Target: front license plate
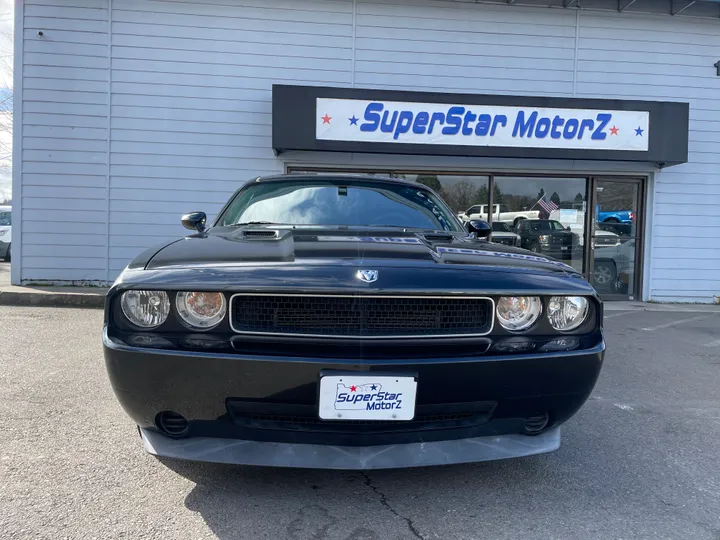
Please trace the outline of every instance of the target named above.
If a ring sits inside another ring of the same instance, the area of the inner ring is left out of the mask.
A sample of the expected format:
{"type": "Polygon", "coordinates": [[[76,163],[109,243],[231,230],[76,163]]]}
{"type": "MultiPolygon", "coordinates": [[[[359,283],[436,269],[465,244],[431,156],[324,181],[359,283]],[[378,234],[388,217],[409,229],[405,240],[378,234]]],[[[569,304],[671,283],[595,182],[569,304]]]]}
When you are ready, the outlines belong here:
{"type": "Polygon", "coordinates": [[[561,248],[564,252],[565,251],[569,250],[569,247],[568,246],[564,246],[561,248]]]}
{"type": "Polygon", "coordinates": [[[332,375],[320,378],[319,417],[325,420],[384,420],[393,421],[412,420],[414,417],[417,383],[415,376],[332,375]]]}

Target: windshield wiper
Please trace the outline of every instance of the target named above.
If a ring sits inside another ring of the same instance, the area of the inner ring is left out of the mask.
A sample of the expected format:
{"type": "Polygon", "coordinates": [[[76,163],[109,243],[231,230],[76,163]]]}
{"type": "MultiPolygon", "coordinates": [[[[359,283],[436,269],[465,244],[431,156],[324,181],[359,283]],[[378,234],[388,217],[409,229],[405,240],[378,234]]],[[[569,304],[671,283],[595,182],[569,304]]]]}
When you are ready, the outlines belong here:
{"type": "Polygon", "coordinates": [[[237,227],[241,226],[256,225],[279,225],[279,223],[277,223],[266,221],[250,221],[248,222],[243,222],[234,224],[231,226],[237,227]]]}
{"type": "Polygon", "coordinates": [[[446,233],[452,233],[458,231],[453,231],[441,229],[432,229],[421,227],[416,227],[395,225],[385,224],[378,225],[372,224],[374,225],[363,225],[359,227],[382,228],[391,228],[402,229],[408,231],[416,232],[421,231],[425,232],[446,233]]]}

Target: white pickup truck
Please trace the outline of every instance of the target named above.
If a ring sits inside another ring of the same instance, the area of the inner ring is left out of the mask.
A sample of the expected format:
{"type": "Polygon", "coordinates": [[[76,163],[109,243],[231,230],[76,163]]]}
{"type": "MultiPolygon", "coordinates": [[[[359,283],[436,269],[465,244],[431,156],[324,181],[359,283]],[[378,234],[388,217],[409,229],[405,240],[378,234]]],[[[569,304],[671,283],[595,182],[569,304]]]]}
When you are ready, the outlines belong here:
{"type": "MultiPolygon", "coordinates": [[[[520,211],[510,211],[506,204],[494,204],[493,209],[492,218],[494,222],[501,222],[511,224],[514,228],[520,220],[527,219],[538,219],[540,215],[540,210],[520,211]]],[[[458,216],[462,221],[466,222],[470,220],[477,219],[488,220],[488,205],[474,205],[464,212],[460,212],[458,216]]]]}

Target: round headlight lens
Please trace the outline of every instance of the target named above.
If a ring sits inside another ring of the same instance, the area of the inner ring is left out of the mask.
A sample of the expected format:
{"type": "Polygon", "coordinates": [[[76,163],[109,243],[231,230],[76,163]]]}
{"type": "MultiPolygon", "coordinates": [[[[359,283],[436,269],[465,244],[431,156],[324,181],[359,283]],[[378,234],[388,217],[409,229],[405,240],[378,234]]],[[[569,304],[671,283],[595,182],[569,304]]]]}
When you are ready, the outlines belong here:
{"type": "Polygon", "coordinates": [[[515,331],[521,331],[530,328],[538,319],[542,311],[542,303],[539,297],[529,296],[521,296],[519,297],[503,297],[499,298],[496,308],[497,319],[502,327],[508,330],[515,331]]]}
{"type": "Polygon", "coordinates": [[[164,323],[168,316],[170,311],[170,301],[166,292],[161,291],[131,290],[123,293],[121,299],[121,305],[122,311],[125,316],[130,322],[139,327],[148,329],[157,327],[164,323]]]}
{"type": "Polygon", "coordinates": [[[226,304],[225,297],[222,293],[212,292],[179,292],[176,298],[176,305],[178,313],[183,321],[191,327],[199,329],[209,329],[218,325],[224,317],[226,312],[226,304]]]}
{"type": "Polygon", "coordinates": [[[547,316],[550,323],[553,328],[560,331],[570,331],[576,329],[586,320],[589,310],[589,303],[587,299],[583,297],[571,296],[554,296],[549,299],[547,316]]]}

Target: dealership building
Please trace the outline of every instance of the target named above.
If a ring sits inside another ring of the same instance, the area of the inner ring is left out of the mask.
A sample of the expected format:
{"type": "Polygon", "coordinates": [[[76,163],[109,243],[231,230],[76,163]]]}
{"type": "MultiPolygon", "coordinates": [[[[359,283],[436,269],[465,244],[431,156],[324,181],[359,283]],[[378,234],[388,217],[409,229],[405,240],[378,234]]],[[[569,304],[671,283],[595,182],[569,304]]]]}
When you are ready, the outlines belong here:
{"type": "Polygon", "coordinates": [[[16,0],[12,283],[109,283],[144,248],[185,234],[179,216],[198,209],[213,217],[238,186],[259,175],[324,171],[397,176],[431,185],[457,213],[472,209],[508,232],[521,230],[518,218],[538,211],[577,234],[577,245],[567,257],[608,299],[713,302],[720,288],[720,2],[680,0],[183,0],[16,0]]]}

